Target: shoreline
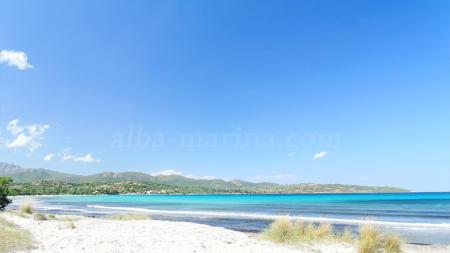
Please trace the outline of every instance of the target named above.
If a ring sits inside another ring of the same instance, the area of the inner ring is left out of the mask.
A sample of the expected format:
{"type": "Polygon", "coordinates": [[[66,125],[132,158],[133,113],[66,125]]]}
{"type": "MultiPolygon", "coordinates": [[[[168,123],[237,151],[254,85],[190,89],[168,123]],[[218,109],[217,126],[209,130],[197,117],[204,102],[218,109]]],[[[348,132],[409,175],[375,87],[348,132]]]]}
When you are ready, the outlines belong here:
{"type": "MultiPolygon", "coordinates": [[[[47,211],[51,210],[66,211],[70,211],[84,213],[91,213],[106,214],[120,212],[136,212],[147,213],[151,215],[159,215],[197,217],[233,218],[245,218],[255,220],[274,220],[278,218],[286,217],[286,215],[255,213],[251,213],[216,211],[217,212],[197,211],[163,210],[134,207],[106,206],[91,204],[93,205],[86,205],[87,208],[100,209],[98,210],[87,210],[79,209],[61,208],[57,206],[43,206],[37,205],[38,209],[47,211]],[[108,212],[104,210],[110,210],[108,212]]],[[[289,216],[290,219],[299,221],[318,222],[323,222],[342,225],[361,225],[365,224],[389,227],[423,229],[450,230],[450,223],[435,223],[413,222],[390,221],[366,219],[353,219],[337,218],[318,216],[289,216]]],[[[67,195],[68,197],[79,195],[67,195]]]]}
{"type": "MultiPolygon", "coordinates": [[[[28,196],[14,197],[14,202],[9,208],[18,208],[23,203],[30,202],[40,212],[63,215],[80,215],[88,217],[102,217],[115,213],[140,213],[149,215],[158,220],[192,222],[244,232],[260,232],[267,228],[272,221],[287,216],[292,220],[315,223],[316,224],[324,223],[332,225],[334,230],[339,233],[349,228],[356,234],[359,227],[364,224],[374,225],[384,231],[398,235],[409,243],[433,245],[450,245],[450,225],[449,220],[436,215],[440,214],[447,215],[446,210],[430,209],[438,212],[423,217],[420,210],[429,207],[424,205],[412,206],[412,218],[407,215],[392,218],[388,215],[376,217],[358,216],[345,216],[345,209],[341,214],[338,208],[333,215],[322,215],[318,213],[290,213],[282,210],[310,210],[315,210],[315,202],[320,207],[322,201],[332,201],[337,198],[340,202],[341,197],[326,197],[319,199],[312,197],[287,197],[280,199],[276,197],[236,197],[232,196],[226,197],[207,197],[173,196],[169,195],[141,196],[136,197],[125,195],[120,196],[76,195],[55,195],[45,196],[39,195],[37,196],[28,196]],[[183,205],[183,208],[164,206],[164,203],[171,203],[183,205]],[[244,204],[256,202],[258,208],[247,208],[244,204]],[[296,201],[300,201],[301,205],[297,206],[296,201]],[[313,201],[310,207],[307,201],[313,201]],[[271,203],[276,203],[272,208],[271,203]]],[[[372,208],[377,208],[376,204],[385,198],[393,199],[389,208],[408,214],[409,210],[395,206],[396,203],[402,203],[403,199],[421,199],[427,195],[419,196],[397,197],[381,196],[379,201],[377,196],[371,197],[342,197],[349,200],[356,200],[356,202],[350,202],[348,211],[363,209],[370,213],[372,208]],[[371,201],[367,208],[358,206],[360,199],[371,201]]],[[[449,198],[448,194],[444,196],[436,196],[432,195],[426,198],[444,199],[444,202],[429,202],[435,206],[440,203],[444,203],[449,198]]],[[[384,215],[389,209],[384,207],[387,211],[379,214],[384,215]]]]}
{"type": "Polygon", "coordinates": [[[50,197],[73,196],[127,196],[131,195],[148,196],[195,196],[212,196],[216,195],[219,196],[228,195],[232,196],[239,195],[266,195],[270,196],[277,195],[333,195],[348,195],[371,194],[369,195],[385,194],[389,195],[402,194],[408,195],[409,194],[449,194],[450,191],[406,191],[366,192],[360,191],[362,192],[313,192],[291,193],[288,192],[284,193],[283,192],[277,193],[222,193],[153,193],[149,194],[143,193],[134,193],[102,194],[53,194],[31,195],[10,195],[14,198],[29,197],[50,197]]]}
{"type": "MultiPolygon", "coordinates": [[[[256,214],[248,213],[226,212],[216,212],[194,211],[183,211],[163,210],[159,210],[130,207],[112,207],[97,205],[86,205],[89,207],[100,209],[122,211],[141,212],[151,214],[157,214],[161,215],[174,214],[196,216],[216,217],[225,218],[248,218],[258,220],[274,220],[280,218],[286,217],[286,215],[256,214]]],[[[410,228],[420,228],[439,229],[450,230],[450,223],[427,223],[399,222],[387,221],[367,220],[331,218],[321,217],[295,216],[289,216],[289,219],[302,221],[319,222],[323,222],[335,224],[350,225],[360,225],[365,224],[385,226],[392,226],[410,228]]]]}

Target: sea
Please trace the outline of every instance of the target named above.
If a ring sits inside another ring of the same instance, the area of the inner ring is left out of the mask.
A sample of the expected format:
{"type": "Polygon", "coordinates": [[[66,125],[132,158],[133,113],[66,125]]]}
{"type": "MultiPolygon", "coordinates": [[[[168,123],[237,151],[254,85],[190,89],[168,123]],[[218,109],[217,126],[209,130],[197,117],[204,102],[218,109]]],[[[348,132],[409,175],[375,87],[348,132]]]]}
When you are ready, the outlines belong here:
{"type": "MultiPolygon", "coordinates": [[[[322,222],[331,223],[336,231],[349,227],[356,233],[361,224],[372,224],[379,227],[383,232],[399,234],[406,242],[416,244],[433,244],[450,245],[450,192],[440,192],[428,193],[375,193],[353,194],[286,194],[276,195],[254,194],[216,195],[75,195],[53,196],[35,196],[32,200],[39,210],[49,213],[62,214],[79,214],[87,216],[99,217],[113,213],[122,212],[140,212],[149,214],[154,219],[194,222],[252,233],[261,231],[267,228],[275,218],[288,216],[292,219],[317,223],[322,222]]],[[[19,197],[14,199],[13,208],[18,206],[24,198],[19,197]]],[[[28,202],[30,197],[26,197],[28,202]]]]}

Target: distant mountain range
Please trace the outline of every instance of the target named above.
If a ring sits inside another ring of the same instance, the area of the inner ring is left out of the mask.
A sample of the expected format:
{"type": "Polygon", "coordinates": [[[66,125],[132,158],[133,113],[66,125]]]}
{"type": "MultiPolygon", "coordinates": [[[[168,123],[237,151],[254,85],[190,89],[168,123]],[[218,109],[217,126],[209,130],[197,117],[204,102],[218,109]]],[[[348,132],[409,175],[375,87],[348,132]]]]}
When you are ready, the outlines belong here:
{"type": "Polygon", "coordinates": [[[11,177],[16,184],[40,182],[45,181],[60,182],[76,184],[95,183],[103,183],[107,184],[124,182],[147,183],[155,183],[177,187],[195,187],[207,189],[213,189],[216,191],[228,191],[230,190],[250,192],[277,193],[293,193],[334,192],[404,192],[409,190],[400,188],[387,186],[369,186],[336,184],[320,184],[306,183],[285,185],[267,182],[256,183],[240,180],[233,180],[227,181],[219,179],[197,179],[186,177],[179,175],[160,175],[154,176],[139,172],[123,172],[119,173],[113,172],[105,172],[86,176],[71,174],[40,168],[35,169],[31,168],[24,168],[18,165],[0,162],[0,176],[6,176],[11,177]]]}

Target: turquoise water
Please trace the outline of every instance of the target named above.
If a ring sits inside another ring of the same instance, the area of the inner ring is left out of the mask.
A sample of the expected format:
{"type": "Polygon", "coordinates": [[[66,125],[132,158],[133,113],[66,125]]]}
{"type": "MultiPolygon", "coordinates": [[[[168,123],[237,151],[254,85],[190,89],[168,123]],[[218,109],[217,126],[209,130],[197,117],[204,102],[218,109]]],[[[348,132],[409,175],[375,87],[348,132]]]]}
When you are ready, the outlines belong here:
{"type": "Polygon", "coordinates": [[[294,218],[316,221],[327,221],[337,225],[336,227],[347,225],[356,226],[368,219],[381,226],[396,230],[405,235],[411,242],[424,243],[435,243],[450,244],[450,193],[382,193],[380,194],[306,194],[284,195],[113,195],[40,197],[38,200],[42,209],[52,212],[79,213],[95,215],[101,215],[112,212],[137,211],[146,212],[160,219],[179,220],[185,220],[247,231],[258,231],[264,229],[271,220],[281,215],[288,215],[294,218]]]}

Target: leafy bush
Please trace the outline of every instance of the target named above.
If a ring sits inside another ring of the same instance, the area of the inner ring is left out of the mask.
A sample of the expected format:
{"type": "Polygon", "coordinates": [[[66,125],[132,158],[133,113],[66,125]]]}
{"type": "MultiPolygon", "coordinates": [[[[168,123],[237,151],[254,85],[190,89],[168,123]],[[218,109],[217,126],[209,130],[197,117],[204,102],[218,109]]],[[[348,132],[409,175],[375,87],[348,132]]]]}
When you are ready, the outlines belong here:
{"type": "Polygon", "coordinates": [[[2,210],[8,205],[12,202],[8,197],[9,193],[10,194],[9,190],[9,186],[12,182],[12,179],[8,177],[0,177],[0,210],[2,210]]]}

